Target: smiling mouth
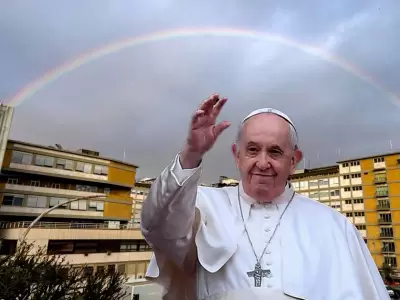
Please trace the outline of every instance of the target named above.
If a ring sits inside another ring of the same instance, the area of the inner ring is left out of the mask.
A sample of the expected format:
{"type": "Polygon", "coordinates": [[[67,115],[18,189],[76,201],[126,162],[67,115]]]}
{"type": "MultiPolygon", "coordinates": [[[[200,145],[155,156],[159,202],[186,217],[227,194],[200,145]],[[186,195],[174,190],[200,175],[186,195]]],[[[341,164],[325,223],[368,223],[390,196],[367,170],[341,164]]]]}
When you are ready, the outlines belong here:
{"type": "Polygon", "coordinates": [[[273,174],[252,174],[253,176],[268,177],[274,177],[277,175],[273,174]]]}

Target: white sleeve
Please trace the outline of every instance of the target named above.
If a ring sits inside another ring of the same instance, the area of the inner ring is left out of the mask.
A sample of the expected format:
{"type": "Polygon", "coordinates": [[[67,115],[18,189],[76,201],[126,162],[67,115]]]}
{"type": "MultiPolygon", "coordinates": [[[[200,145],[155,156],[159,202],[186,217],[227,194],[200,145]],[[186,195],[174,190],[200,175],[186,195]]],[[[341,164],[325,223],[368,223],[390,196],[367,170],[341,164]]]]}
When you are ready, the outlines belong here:
{"type": "Polygon", "coordinates": [[[192,233],[195,222],[197,189],[201,174],[201,166],[194,169],[183,170],[180,164],[178,154],[168,167],[167,166],[153,184],[149,192],[148,198],[144,201],[141,213],[141,229],[144,236],[148,243],[177,264],[182,265],[191,243],[195,241],[192,233]]]}

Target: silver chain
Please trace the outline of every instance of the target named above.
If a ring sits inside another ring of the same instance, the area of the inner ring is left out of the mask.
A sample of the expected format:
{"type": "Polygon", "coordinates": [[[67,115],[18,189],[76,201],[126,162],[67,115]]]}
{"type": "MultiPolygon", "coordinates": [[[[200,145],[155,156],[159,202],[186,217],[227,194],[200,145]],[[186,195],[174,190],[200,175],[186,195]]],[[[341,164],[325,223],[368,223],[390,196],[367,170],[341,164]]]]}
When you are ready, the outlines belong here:
{"type": "Polygon", "coordinates": [[[246,222],[245,222],[242,209],[239,185],[238,186],[238,198],[240,210],[241,215],[246,234],[248,238],[249,242],[251,246],[256,259],[257,263],[261,264],[261,260],[265,253],[265,252],[273,238],[277,230],[280,225],[282,218],[293,199],[295,195],[294,191],[288,203],[279,218],[278,223],[275,227],[275,228],[264,249],[259,259],[257,255],[254,247],[247,229],[246,222]]]}

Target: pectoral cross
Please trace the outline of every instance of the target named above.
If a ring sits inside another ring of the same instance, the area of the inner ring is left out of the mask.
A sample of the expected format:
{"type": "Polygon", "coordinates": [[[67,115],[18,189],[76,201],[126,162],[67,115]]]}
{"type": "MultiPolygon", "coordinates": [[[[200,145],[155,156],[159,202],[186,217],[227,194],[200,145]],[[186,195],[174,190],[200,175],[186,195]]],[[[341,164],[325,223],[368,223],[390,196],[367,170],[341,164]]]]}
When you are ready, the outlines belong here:
{"type": "Polygon", "coordinates": [[[257,287],[261,287],[262,276],[263,277],[271,277],[271,271],[269,270],[263,270],[261,267],[260,263],[256,263],[255,266],[254,271],[247,272],[248,277],[254,277],[254,286],[257,287]]]}

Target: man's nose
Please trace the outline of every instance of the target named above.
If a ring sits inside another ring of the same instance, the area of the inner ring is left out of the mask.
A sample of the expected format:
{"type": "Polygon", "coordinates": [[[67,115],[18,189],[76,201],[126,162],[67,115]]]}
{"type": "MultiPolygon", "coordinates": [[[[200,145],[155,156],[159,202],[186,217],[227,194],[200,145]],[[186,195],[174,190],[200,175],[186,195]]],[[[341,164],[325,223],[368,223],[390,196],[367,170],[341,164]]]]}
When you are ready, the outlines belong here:
{"type": "Polygon", "coordinates": [[[261,170],[265,170],[269,168],[271,164],[270,163],[270,157],[265,153],[261,153],[259,156],[256,164],[259,169],[261,170]]]}

